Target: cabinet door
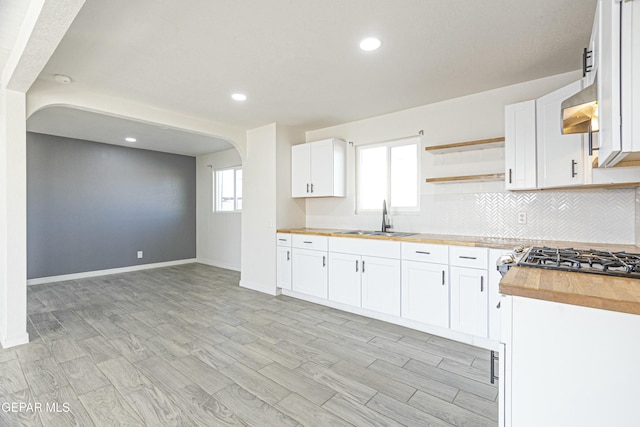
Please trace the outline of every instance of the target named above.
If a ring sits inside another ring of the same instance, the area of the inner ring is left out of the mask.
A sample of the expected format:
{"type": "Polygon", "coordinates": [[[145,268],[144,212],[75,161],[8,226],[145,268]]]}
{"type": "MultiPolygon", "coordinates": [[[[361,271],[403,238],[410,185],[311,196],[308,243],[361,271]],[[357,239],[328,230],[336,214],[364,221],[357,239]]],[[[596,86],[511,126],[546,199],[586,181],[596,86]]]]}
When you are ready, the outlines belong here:
{"type": "Polygon", "coordinates": [[[327,269],[327,252],[293,248],[292,277],[292,287],[294,291],[320,298],[327,299],[327,280],[328,276],[327,269]]]}
{"type": "Polygon", "coordinates": [[[328,140],[318,141],[310,144],[311,150],[311,177],[310,181],[312,186],[310,189],[309,197],[318,197],[333,196],[333,192],[334,184],[333,180],[334,176],[334,151],[333,140],[328,140]]]}
{"type": "Polygon", "coordinates": [[[329,300],[357,307],[361,307],[361,270],[362,266],[360,256],[350,254],[334,253],[329,253],[329,273],[328,296],[329,300]]]}
{"type": "MultiPolygon", "coordinates": [[[[501,299],[499,289],[499,284],[502,278],[502,276],[496,268],[490,268],[488,272],[488,316],[489,320],[488,327],[488,338],[495,341],[500,341],[501,331],[501,299]]],[[[489,257],[491,265],[501,256],[512,254],[511,250],[491,249],[489,253],[489,257]]]]}
{"type": "Polygon", "coordinates": [[[292,197],[308,197],[310,189],[311,180],[310,157],[311,150],[309,144],[300,144],[291,147],[291,191],[292,197]]]}
{"type": "Polygon", "coordinates": [[[620,33],[621,29],[620,14],[621,3],[609,0],[599,1],[600,23],[600,40],[598,60],[598,103],[599,141],[600,147],[598,152],[600,165],[615,165],[615,159],[622,149],[621,130],[621,104],[620,93],[621,89],[620,82],[621,73],[620,64],[620,33]]]}
{"type": "Polygon", "coordinates": [[[449,326],[449,288],[447,278],[448,265],[409,261],[402,261],[402,317],[446,328],[449,326]]]}
{"type": "Polygon", "coordinates": [[[534,99],[533,100],[505,106],[505,186],[506,190],[527,189],[535,189],[537,184],[536,157],[536,103],[534,99]]]}
{"type": "Polygon", "coordinates": [[[277,246],[277,287],[291,290],[291,277],[292,273],[291,266],[291,247],[277,246]]]}
{"type": "Polygon", "coordinates": [[[589,43],[587,47],[588,55],[589,56],[586,60],[586,65],[587,69],[582,71],[585,73],[584,79],[584,83],[583,87],[587,87],[595,82],[596,75],[598,67],[599,46],[600,14],[600,5],[598,1],[596,7],[596,11],[589,43]]]}
{"type": "Polygon", "coordinates": [[[578,81],[548,94],[536,100],[536,109],[537,127],[536,131],[538,163],[538,188],[547,188],[576,185],[584,183],[584,173],[583,169],[584,161],[582,134],[574,134],[562,135],[561,102],[582,89],[582,81],[578,81]]]}
{"type": "Polygon", "coordinates": [[[362,307],[371,310],[395,316],[400,316],[401,303],[400,298],[401,291],[400,274],[400,260],[362,256],[362,307]]]}
{"type": "Polygon", "coordinates": [[[450,267],[451,283],[451,329],[481,337],[487,337],[488,319],[488,304],[487,271],[483,270],[461,267],[450,267]]]}

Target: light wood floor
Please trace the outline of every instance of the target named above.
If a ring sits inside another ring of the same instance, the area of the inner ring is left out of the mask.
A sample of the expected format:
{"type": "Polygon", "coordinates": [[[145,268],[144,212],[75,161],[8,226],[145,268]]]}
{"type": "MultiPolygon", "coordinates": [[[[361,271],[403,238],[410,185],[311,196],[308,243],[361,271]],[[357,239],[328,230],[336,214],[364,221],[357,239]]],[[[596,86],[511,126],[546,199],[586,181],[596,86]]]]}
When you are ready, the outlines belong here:
{"type": "Polygon", "coordinates": [[[405,328],[282,296],[274,297],[237,287],[239,273],[197,264],[188,265],[28,287],[29,344],[0,351],[0,426],[202,425],[303,426],[344,425],[368,426],[427,425],[497,426],[497,387],[489,383],[489,352],[405,328]],[[17,413],[18,404],[31,404],[17,413]]]}

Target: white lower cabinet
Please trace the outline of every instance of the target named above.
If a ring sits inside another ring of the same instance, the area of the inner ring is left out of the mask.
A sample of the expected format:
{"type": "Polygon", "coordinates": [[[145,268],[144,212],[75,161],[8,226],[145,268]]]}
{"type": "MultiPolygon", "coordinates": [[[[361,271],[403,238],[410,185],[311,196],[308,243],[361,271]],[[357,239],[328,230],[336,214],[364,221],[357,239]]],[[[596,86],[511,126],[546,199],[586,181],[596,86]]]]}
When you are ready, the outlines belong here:
{"type": "Polygon", "coordinates": [[[488,327],[488,297],[487,270],[478,269],[466,267],[460,267],[450,266],[451,282],[451,329],[480,337],[487,337],[488,327]]]}
{"type": "Polygon", "coordinates": [[[412,320],[448,328],[449,324],[449,300],[448,265],[403,260],[402,265],[402,317],[412,320]]]}
{"type": "Polygon", "coordinates": [[[362,256],[362,308],[382,313],[396,316],[400,316],[401,304],[401,286],[400,279],[401,275],[399,259],[391,259],[362,256]]]}
{"type": "Polygon", "coordinates": [[[330,266],[329,273],[329,279],[328,300],[357,307],[361,307],[361,266],[362,261],[360,256],[351,254],[335,253],[329,252],[329,262],[330,266]]]}
{"type": "Polygon", "coordinates": [[[327,299],[328,276],[327,261],[327,252],[305,249],[293,248],[292,252],[294,260],[292,264],[292,290],[304,294],[320,298],[327,299]]]}
{"type": "Polygon", "coordinates": [[[277,287],[284,289],[292,289],[292,270],[291,261],[292,249],[289,247],[277,246],[277,287]]]}
{"type": "Polygon", "coordinates": [[[505,388],[501,400],[505,427],[547,427],[579,426],[584,427],[615,426],[638,426],[638,397],[640,393],[640,370],[637,365],[640,358],[640,315],[630,314],[514,296],[504,296],[503,301],[505,310],[503,314],[504,326],[502,340],[505,345],[505,369],[500,379],[505,388]]]}

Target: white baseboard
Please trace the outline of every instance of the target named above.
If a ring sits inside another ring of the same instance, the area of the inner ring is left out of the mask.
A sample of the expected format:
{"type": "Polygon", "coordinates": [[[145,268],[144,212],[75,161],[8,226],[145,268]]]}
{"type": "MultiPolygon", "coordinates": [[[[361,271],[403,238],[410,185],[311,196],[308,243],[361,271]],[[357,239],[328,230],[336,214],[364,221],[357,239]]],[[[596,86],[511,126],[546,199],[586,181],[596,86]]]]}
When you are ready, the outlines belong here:
{"type": "Polygon", "coordinates": [[[99,276],[143,270],[193,263],[198,261],[194,258],[190,259],[187,259],[163,262],[139,265],[117,268],[84,272],[62,275],[30,279],[27,280],[27,285],[34,285],[62,281],[79,279],[99,276]]]}
{"type": "Polygon", "coordinates": [[[27,332],[24,333],[8,337],[3,338],[0,343],[2,349],[6,349],[12,347],[29,343],[29,336],[27,332]]]}
{"type": "Polygon", "coordinates": [[[240,272],[241,270],[240,265],[218,260],[213,260],[201,258],[197,258],[197,262],[203,264],[211,266],[235,271],[240,272]]]}
{"type": "Polygon", "coordinates": [[[273,296],[277,295],[277,288],[274,286],[270,286],[255,282],[249,282],[245,280],[240,280],[239,286],[245,288],[268,294],[273,296]]]}

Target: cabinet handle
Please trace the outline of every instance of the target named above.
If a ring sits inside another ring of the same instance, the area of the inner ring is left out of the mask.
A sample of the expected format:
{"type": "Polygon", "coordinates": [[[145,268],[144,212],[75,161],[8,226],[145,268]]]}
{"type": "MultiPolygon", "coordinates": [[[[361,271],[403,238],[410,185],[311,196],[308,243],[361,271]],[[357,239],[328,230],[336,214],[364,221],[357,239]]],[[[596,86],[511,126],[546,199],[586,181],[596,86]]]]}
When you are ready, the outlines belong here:
{"type": "Polygon", "coordinates": [[[484,276],[481,276],[480,281],[481,289],[480,289],[482,293],[484,290],[484,276]]]}
{"type": "Polygon", "coordinates": [[[303,241],[304,244],[311,244],[314,242],[310,241],[303,241]]]}
{"type": "Polygon", "coordinates": [[[509,168],[509,181],[508,179],[509,184],[512,184],[512,168],[509,168]]]}
{"type": "Polygon", "coordinates": [[[571,163],[571,177],[573,178],[577,176],[577,173],[575,167],[577,164],[578,163],[574,160],[572,160],[571,163]]]}
{"type": "Polygon", "coordinates": [[[291,260],[290,259],[290,251],[287,251],[287,261],[291,260]]]}
{"type": "Polygon", "coordinates": [[[584,48],[583,53],[583,77],[585,77],[587,73],[592,71],[593,65],[594,64],[588,64],[588,59],[592,58],[592,51],[591,51],[586,48],[584,48]]]}
{"type": "Polygon", "coordinates": [[[306,193],[309,193],[309,185],[307,182],[306,187],[306,193]]]}
{"type": "Polygon", "coordinates": [[[593,144],[593,133],[591,123],[588,128],[588,152],[589,156],[593,156],[593,151],[599,150],[599,147],[594,147],[593,144]]]}
{"type": "Polygon", "coordinates": [[[359,270],[358,264],[359,264],[358,260],[356,260],[355,263],[355,271],[358,272],[359,270]]]}
{"type": "Polygon", "coordinates": [[[313,183],[310,184],[311,191],[309,192],[313,193],[313,183]]]}
{"type": "Polygon", "coordinates": [[[280,238],[277,240],[285,242],[288,240],[286,239],[280,238]]]}
{"type": "Polygon", "coordinates": [[[501,300],[496,306],[497,309],[500,309],[501,307],[501,300]]]}
{"type": "Polygon", "coordinates": [[[445,272],[443,269],[442,274],[442,284],[444,287],[445,283],[445,272]]]}
{"type": "Polygon", "coordinates": [[[430,253],[431,252],[421,251],[415,251],[415,253],[420,254],[424,254],[429,255],[430,253]]]}
{"type": "Polygon", "coordinates": [[[495,384],[495,380],[499,380],[499,378],[495,373],[495,362],[499,360],[499,357],[495,355],[495,351],[491,351],[490,354],[491,354],[490,361],[491,359],[490,374],[490,380],[491,384],[495,384]]]}
{"type": "Polygon", "coordinates": [[[327,266],[326,265],[326,256],[323,256],[323,267],[327,266]]]}
{"type": "Polygon", "coordinates": [[[476,260],[477,259],[476,257],[464,256],[459,256],[459,258],[464,259],[476,260]]]}
{"type": "Polygon", "coordinates": [[[363,259],[362,264],[362,273],[365,273],[365,262],[363,259]]]}

